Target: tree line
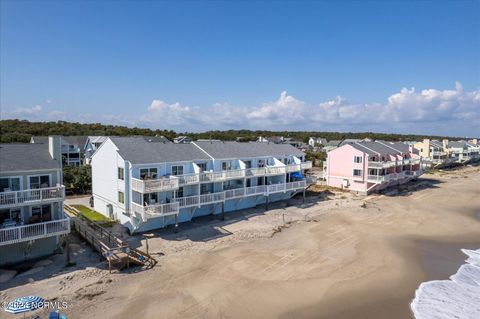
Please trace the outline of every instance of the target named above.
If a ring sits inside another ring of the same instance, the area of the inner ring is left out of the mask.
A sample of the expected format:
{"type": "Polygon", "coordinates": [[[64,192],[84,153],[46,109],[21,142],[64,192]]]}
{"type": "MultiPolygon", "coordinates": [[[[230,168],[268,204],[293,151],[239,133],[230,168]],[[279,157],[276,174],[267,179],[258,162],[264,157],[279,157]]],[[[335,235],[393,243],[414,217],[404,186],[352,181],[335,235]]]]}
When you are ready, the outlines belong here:
{"type": "Polygon", "coordinates": [[[15,120],[0,120],[0,143],[29,142],[32,136],[60,135],[67,136],[83,135],[98,136],[152,136],[161,135],[171,140],[178,136],[185,135],[195,140],[200,139],[236,140],[246,142],[255,140],[260,136],[266,137],[279,136],[289,137],[307,143],[310,136],[326,138],[327,140],[362,139],[366,138],[384,140],[390,141],[421,140],[425,138],[436,139],[441,139],[445,138],[454,139],[461,139],[456,137],[404,134],[374,133],[376,132],[333,132],[311,131],[278,131],[256,130],[214,130],[202,132],[176,132],[172,130],[153,129],[133,127],[133,128],[117,125],[107,125],[99,123],[82,123],[61,121],[41,122],[32,122],[25,120],[13,119],[15,120]]]}

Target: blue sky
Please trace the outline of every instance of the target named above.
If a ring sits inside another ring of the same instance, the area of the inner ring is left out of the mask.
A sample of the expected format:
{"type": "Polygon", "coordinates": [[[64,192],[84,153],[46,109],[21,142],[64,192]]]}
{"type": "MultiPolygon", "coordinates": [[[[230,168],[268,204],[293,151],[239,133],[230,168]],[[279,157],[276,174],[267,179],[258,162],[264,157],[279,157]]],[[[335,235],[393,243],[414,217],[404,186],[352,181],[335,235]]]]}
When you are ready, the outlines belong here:
{"type": "Polygon", "coordinates": [[[2,118],[22,118],[34,120],[69,120],[134,125],[180,131],[235,128],[349,131],[371,131],[469,136],[480,134],[480,1],[409,1],[215,2],[93,1],[83,2],[61,1],[1,1],[0,100],[2,118]]]}

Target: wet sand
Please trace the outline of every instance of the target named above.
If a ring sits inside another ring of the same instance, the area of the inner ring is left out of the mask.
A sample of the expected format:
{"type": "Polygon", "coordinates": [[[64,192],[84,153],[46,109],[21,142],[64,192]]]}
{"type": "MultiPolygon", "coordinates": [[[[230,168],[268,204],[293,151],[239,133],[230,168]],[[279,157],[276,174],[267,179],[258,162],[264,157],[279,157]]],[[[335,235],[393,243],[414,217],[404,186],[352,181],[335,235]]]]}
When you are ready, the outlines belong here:
{"type": "Polygon", "coordinates": [[[393,196],[376,195],[365,198],[343,193],[332,195],[330,200],[317,202],[313,196],[305,208],[300,208],[294,199],[289,207],[277,203],[270,211],[263,213],[260,207],[247,213],[227,215],[227,221],[198,222],[194,227],[183,227],[179,234],[174,235],[168,230],[156,233],[156,237],[149,241],[150,252],[166,254],[159,257],[159,265],[152,270],[128,274],[123,273],[109,274],[105,272],[82,280],[83,270],[76,271],[75,278],[62,286],[58,283],[65,280],[63,275],[9,289],[5,293],[5,297],[36,293],[46,297],[69,301],[71,305],[68,310],[69,318],[336,318],[376,319],[381,318],[403,319],[412,317],[409,305],[419,284],[424,281],[435,279],[446,279],[457,270],[465,258],[459,248],[480,248],[480,223],[474,215],[480,210],[480,172],[476,167],[447,174],[425,175],[416,185],[423,184],[423,188],[402,192],[393,196]],[[283,229],[283,213],[287,223],[283,229]]]}

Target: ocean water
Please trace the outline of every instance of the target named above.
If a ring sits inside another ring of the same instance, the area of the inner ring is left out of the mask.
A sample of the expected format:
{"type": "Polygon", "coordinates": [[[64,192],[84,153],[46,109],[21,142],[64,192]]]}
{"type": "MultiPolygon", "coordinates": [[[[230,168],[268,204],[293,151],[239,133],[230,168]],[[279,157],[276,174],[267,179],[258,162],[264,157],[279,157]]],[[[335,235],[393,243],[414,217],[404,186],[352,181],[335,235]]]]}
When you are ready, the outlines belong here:
{"type": "Polygon", "coordinates": [[[456,274],[452,275],[449,280],[439,280],[422,283],[417,290],[414,299],[410,305],[416,319],[480,319],[480,250],[472,250],[462,249],[462,252],[468,256],[466,263],[459,268],[456,274]]]}

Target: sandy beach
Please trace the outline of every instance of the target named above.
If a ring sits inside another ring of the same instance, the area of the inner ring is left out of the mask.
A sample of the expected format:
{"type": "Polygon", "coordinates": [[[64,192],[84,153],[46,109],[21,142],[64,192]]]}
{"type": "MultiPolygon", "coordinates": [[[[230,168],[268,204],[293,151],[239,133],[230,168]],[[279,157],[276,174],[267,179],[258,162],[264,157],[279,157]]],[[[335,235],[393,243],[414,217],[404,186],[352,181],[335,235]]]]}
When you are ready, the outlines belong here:
{"type": "MultiPolygon", "coordinates": [[[[181,226],[178,235],[170,229],[159,230],[149,242],[149,250],[158,258],[159,266],[147,271],[132,270],[109,274],[104,264],[91,259],[75,268],[59,269],[33,281],[15,279],[1,285],[0,301],[6,301],[19,296],[37,294],[51,300],[68,301],[68,318],[333,318],[369,318],[413,318],[409,305],[420,282],[436,279],[445,279],[455,272],[465,259],[459,248],[480,249],[480,168],[469,167],[458,170],[424,175],[401,190],[382,195],[359,196],[342,192],[326,192],[310,194],[304,206],[300,197],[292,199],[287,203],[275,203],[266,213],[264,207],[228,214],[225,222],[209,216],[181,226]]],[[[140,235],[129,240],[145,247],[145,242],[140,235]]],[[[16,318],[6,314],[4,318],[16,318]]]]}

